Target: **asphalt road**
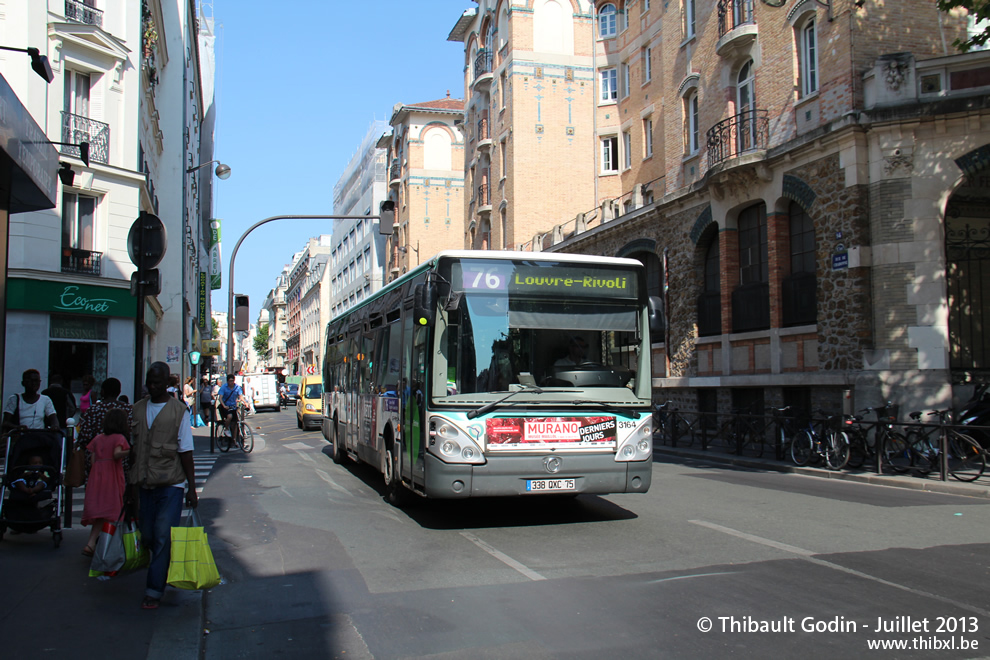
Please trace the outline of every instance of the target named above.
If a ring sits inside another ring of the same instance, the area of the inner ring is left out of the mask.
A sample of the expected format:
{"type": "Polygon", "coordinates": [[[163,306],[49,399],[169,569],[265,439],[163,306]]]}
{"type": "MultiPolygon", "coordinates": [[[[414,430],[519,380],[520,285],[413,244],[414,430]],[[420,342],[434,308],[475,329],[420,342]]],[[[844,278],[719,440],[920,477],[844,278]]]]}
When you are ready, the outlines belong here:
{"type": "Polygon", "coordinates": [[[651,491],[644,495],[582,496],[572,500],[532,499],[421,502],[404,511],[385,504],[380,477],[366,465],[335,466],[319,431],[298,431],[292,410],[251,417],[259,435],[255,452],[220,455],[200,501],[225,584],[205,594],[205,657],[436,658],[538,658],[859,657],[990,657],[990,600],[986,597],[990,565],[990,500],[736,468],[700,460],[657,457],[651,491]],[[905,650],[870,650],[875,643],[907,644],[905,650]]]}

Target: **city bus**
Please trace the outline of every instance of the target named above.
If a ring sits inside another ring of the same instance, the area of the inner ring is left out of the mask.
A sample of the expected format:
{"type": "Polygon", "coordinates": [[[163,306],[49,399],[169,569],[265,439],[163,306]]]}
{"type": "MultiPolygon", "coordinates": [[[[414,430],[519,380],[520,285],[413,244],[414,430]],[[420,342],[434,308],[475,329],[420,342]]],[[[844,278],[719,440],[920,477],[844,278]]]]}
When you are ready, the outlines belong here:
{"type": "Polygon", "coordinates": [[[443,251],[328,322],[323,363],[324,392],[322,430],[335,462],[360,461],[375,467],[382,474],[387,501],[399,506],[413,494],[433,498],[633,492],[646,493],[652,476],[651,339],[662,336],[664,320],[660,298],[647,296],[644,267],[637,260],[581,255],[499,251],[443,251]]]}

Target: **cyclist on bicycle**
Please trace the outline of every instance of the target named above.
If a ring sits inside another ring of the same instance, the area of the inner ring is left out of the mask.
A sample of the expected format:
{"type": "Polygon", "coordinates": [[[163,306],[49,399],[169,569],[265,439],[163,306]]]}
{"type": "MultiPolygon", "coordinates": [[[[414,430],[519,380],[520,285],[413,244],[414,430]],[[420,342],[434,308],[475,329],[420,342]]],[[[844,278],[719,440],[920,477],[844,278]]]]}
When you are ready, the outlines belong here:
{"type": "Polygon", "coordinates": [[[236,444],[238,429],[238,411],[237,407],[239,402],[246,403],[246,399],[243,389],[237,384],[234,374],[227,374],[227,382],[219,390],[217,396],[217,404],[220,418],[229,430],[231,438],[236,444]]]}

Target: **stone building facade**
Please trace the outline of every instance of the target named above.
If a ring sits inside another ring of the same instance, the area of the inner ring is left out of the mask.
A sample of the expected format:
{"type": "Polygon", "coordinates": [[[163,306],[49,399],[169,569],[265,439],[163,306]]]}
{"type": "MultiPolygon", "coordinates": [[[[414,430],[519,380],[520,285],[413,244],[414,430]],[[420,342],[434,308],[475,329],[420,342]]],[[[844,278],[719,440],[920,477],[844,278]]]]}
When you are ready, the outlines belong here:
{"type": "MultiPolygon", "coordinates": [[[[791,0],[779,7],[757,0],[598,1],[593,8],[562,0],[479,4],[451,33],[467,43],[467,118],[479,97],[473,45],[498,49],[492,65],[492,99],[503,71],[511,72],[511,102],[517,106],[536,72],[521,73],[501,35],[537,34],[541,16],[569,16],[574,38],[574,79],[595,85],[588,121],[581,139],[591,164],[561,157],[528,166],[518,158],[508,158],[504,180],[538,176],[539,168],[553,169],[578,189],[543,187],[558,205],[552,223],[533,238],[520,231],[508,234],[512,247],[635,257],[645,263],[651,291],[664,296],[670,328],[664,341],[653,346],[656,400],[675,399],[681,409],[726,412],[735,407],[792,404],[803,408],[858,409],[892,400],[906,409],[946,406],[967,398],[973,381],[986,377],[990,354],[979,330],[990,317],[990,296],[981,271],[989,229],[984,172],[989,140],[990,57],[983,53],[957,54],[951,43],[966,34],[966,15],[941,13],[927,0],[905,0],[897,3],[791,0]]],[[[522,199],[507,194],[492,201],[510,218],[528,211],[522,199]]],[[[516,146],[529,129],[516,107],[505,130],[516,146]]],[[[552,103],[546,81],[533,108],[552,103]]],[[[466,227],[484,218],[468,205],[466,227]]],[[[544,134],[570,126],[544,124],[544,134]]],[[[496,146],[490,163],[503,163],[496,146]]],[[[468,229],[468,245],[480,245],[468,229]]],[[[489,98],[488,110],[502,110],[489,98]]]]}

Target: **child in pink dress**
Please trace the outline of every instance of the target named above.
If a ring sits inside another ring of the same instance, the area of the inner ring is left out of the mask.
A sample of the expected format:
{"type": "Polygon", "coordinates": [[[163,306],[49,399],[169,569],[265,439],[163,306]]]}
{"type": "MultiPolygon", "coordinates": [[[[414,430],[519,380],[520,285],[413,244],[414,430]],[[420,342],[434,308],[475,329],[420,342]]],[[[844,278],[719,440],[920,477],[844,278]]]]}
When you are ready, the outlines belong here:
{"type": "Polygon", "coordinates": [[[123,500],[125,489],[125,480],[122,459],[130,453],[130,445],[125,436],[129,431],[127,413],[119,408],[108,410],[103,421],[103,433],[96,436],[86,447],[92,457],[92,466],[85,488],[84,507],[81,524],[92,526],[88,542],[81,554],[92,557],[104,522],[118,520],[123,506],[123,500]]]}

